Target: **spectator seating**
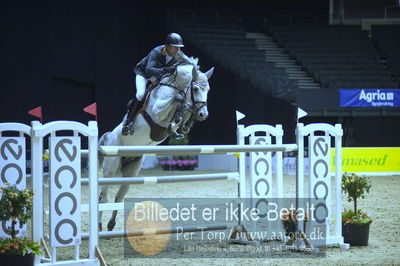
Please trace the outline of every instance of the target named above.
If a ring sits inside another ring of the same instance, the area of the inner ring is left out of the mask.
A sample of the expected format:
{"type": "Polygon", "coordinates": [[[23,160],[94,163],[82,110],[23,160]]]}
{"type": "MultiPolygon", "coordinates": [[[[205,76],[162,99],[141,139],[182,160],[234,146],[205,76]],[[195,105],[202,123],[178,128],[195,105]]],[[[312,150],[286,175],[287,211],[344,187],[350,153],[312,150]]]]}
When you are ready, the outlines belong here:
{"type": "Polygon", "coordinates": [[[388,66],[394,73],[397,79],[400,79],[400,25],[373,25],[371,30],[372,32],[372,39],[376,45],[376,46],[386,61],[388,66]]]}
{"type": "MultiPolygon", "coordinates": [[[[268,33],[308,74],[325,89],[352,88],[399,88],[400,66],[400,53],[397,49],[400,45],[400,26],[373,26],[373,42],[369,37],[367,31],[362,31],[359,26],[301,25],[286,25],[268,27],[268,33]],[[387,64],[383,63],[382,58],[387,59],[387,64]],[[394,29],[396,34],[390,34],[394,29]]],[[[285,68],[279,67],[273,62],[266,61],[265,51],[258,49],[253,39],[247,39],[245,30],[236,23],[227,24],[190,22],[181,23],[177,22],[173,26],[184,36],[185,40],[245,81],[269,95],[292,102],[296,102],[296,95],[299,89],[297,82],[289,78],[285,68]]]]}
{"type": "Polygon", "coordinates": [[[295,93],[297,86],[296,82],[289,79],[287,74],[284,68],[278,67],[273,63],[265,61],[266,56],[265,51],[258,50],[254,41],[246,38],[246,32],[237,24],[217,24],[197,23],[193,22],[189,23],[175,23],[174,27],[182,34],[185,40],[225,67],[241,78],[262,91],[266,94],[292,102],[295,101],[295,93]]]}
{"type": "Polygon", "coordinates": [[[399,88],[399,81],[394,76],[394,72],[381,62],[381,55],[369,38],[367,31],[362,31],[359,26],[336,26],[322,25],[294,26],[275,26],[269,27],[268,33],[273,36],[280,46],[284,47],[291,57],[295,59],[298,64],[319,82],[323,88],[337,89],[338,88],[399,88]]]}

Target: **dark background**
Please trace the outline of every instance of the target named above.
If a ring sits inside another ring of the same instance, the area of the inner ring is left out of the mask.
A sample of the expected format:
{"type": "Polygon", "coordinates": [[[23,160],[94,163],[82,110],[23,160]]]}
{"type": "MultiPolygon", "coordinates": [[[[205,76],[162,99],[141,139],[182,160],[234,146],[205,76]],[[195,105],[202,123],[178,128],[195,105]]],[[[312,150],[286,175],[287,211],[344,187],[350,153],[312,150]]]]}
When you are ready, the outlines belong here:
{"type": "MultiPolygon", "coordinates": [[[[19,122],[29,124],[34,118],[27,114],[29,109],[42,105],[44,122],[59,120],[73,120],[87,123],[92,117],[81,110],[88,105],[97,101],[100,134],[110,130],[120,122],[126,110],[126,103],[135,95],[133,66],[154,47],[163,43],[166,34],[175,30],[167,22],[167,10],[176,9],[232,11],[237,13],[248,31],[262,31],[264,18],[269,15],[314,14],[328,17],[329,0],[291,1],[287,0],[273,1],[197,1],[0,1],[0,30],[1,34],[0,51],[0,122],[19,122]]],[[[240,79],[216,62],[213,62],[186,42],[185,53],[200,58],[201,68],[204,72],[215,65],[215,70],[210,82],[211,89],[208,102],[210,115],[207,121],[195,124],[190,136],[192,144],[227,144],[236,142],[236,130],[235,109],[247,115],[243,122],[246,126],[255,123],[276,124],[283,124],[285,132],[285,142],[294,142],[294,135],[297,107],[284,101],[267,96],[240,79]]],[[[353,123],[355,146],[399,146],[399,117],[374,117],[355,117],[345,122],[353,123]]],[[[318,122],[338,123],[344,120],[340,117],[321,117],[302,118],[303,123],[318,122]]],[[[361,1],[352,1],[356,15],[360,12],[361,1]]],[[[367,7],[364,12],[372,12],[367,7]]]]}

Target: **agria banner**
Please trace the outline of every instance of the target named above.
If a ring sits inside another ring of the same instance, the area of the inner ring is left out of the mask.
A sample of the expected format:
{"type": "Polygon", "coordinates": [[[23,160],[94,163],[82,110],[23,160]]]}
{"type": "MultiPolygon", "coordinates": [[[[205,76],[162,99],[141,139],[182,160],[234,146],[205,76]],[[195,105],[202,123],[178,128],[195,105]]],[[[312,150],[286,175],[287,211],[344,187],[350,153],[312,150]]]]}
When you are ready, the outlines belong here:
{"type": "Polygon", "coordinates": [[[340,89],[340,107],[400,107],[400,89],[340,89]]]}

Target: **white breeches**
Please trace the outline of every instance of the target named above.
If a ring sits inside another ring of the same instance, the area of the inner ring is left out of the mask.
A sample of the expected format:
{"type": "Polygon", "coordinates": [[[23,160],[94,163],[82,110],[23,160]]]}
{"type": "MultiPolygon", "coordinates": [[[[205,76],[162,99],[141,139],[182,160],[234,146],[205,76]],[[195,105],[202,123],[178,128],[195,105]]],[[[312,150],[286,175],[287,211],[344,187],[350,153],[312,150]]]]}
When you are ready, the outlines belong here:
{"type": "Polygon", "coordinates": [[[136,75],[136,96],[137,100],[142,101],[144,97],[146,88],[146,86],[148,79],[147,79],[140,75],[136,75]]]}

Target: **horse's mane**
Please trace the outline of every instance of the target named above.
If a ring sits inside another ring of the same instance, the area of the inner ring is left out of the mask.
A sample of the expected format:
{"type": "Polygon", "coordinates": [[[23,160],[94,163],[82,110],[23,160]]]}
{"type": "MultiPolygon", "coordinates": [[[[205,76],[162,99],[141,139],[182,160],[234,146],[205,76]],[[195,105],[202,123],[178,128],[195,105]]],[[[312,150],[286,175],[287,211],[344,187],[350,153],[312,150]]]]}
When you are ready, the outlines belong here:
{"type": "Polygon", "coordinates": [[[200,70],[200,66],[198,64],[199,58],[189,57],[180,50],[180,51],[176,52],[178,53],[174,57],[178,64],[189,64],[193,65],[196,70],[200,70]]]}

